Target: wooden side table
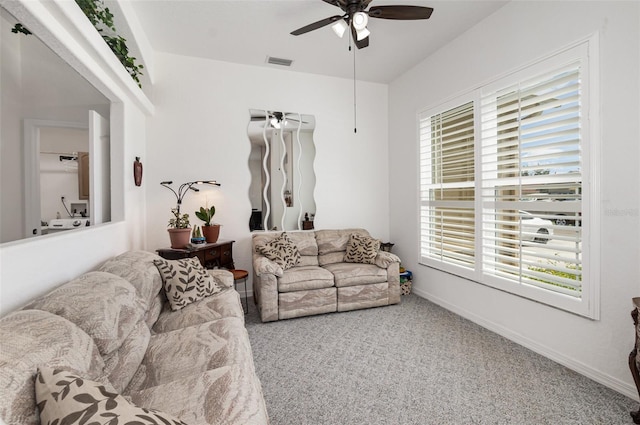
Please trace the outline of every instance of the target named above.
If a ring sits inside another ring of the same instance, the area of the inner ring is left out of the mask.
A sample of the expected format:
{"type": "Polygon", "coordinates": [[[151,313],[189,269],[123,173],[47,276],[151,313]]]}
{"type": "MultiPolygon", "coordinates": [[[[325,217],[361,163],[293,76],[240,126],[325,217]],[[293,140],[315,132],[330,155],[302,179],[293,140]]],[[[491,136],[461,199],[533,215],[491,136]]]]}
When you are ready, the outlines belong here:
{"type": "Polygon", "coordinates": [[[197,257],[203,266],[208,269],[219,268],[225,268],[230,270],[235,268],[233,259],[232,246],[235,241],[217,241],[219,242],[201,244],[192,249],[181,249],[165,248],[157,250],[158,255],[166,259],[173,260],[193,257],[197,257]]]}
{"type": "Polygon", "coordinates": [[[231,269],[230,272],[232,272],[234,280],[234,286],[237,292],[237,287],[238,281],[242,280],[244,283],[244,287],[245,297],[244,295],[246,309],[244,314],[247,314],[249,310],[248,299],[247,288],[247,284],[248,272],[245,270],[235,269],[231,269]]]}
{"type": "MultiPolygon", "coordinates": [[[[639,395],[640,395],[640,371],[638,367],[639,363],[637,357],[639,355],[640,343],[640,324],[639,319],[640,297],[636,297],[632,299],[634,306],[634,308],[631,313],[634,325],[634,334],[635,334],[633,350],[630,352],[628,360],[630,370],[639,395]]],[[[639,410],[630,412],[632,419],[635,424],[640,424],[640,408],[639,410]]]]}

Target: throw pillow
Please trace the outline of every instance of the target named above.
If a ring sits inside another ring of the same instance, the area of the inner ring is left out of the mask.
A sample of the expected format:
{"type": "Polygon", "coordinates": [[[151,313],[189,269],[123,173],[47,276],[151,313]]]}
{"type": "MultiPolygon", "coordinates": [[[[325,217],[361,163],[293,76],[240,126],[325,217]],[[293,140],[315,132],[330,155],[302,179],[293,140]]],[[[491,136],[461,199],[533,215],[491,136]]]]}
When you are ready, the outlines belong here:
{"type": "Polygon", "coordinates": [[[344,259],[345,262],[371,264],[375,264],[375,260],[380,247],[380,241],[371,237],[355,234],[350,235],[344,259]]]}
{"type": "Polygon", "coordinates": [[[150,409],[141,408],[131,404],[122,396],[108,390],[103,384],[85,379],[73,373],[60,369],[55,369],[48,367],[40,367],[35,382],[35,395],[42,425],[63,424],[104,424],[123,424],[127,423],[143,425],[161,424],[186,425],[186,423],[168,414],[150,409]]]}
{"type": "Polygon", "coordinates": [[[158,269],[162,278],[164,285],[164,289],[172,310],[175,311],[204,298],[221,292],[226,288],[204,269],[197,258],[189,258],[177,260],[155,259],[154,263],[158,269]]]}
{"type": "Polygon", "coordinates": [[[289,238],[286,233],[282,233],[280,236],[265,244],[257,247],[257,251],[280,266],[285,270],[295,266],[300,261],[300,254],[295,244],[289,238]]]}

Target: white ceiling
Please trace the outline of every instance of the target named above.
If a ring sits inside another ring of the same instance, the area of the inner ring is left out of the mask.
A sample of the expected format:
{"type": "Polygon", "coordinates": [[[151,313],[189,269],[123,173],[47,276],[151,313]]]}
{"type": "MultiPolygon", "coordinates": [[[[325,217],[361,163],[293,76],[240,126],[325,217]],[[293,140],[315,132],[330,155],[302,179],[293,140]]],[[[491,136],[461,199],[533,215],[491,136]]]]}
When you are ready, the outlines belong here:
{"type": "MultiPolygon", "coordinates": [[[[354,68],[353,56],[348,49],[348,38],[338,39],[329,26],[298,36],[288,34],[293,30],[328,17],[342,14],[341,9],[319,0],[133,0],[132,5],[153,48],[158,51],[230,62],[346,78],[353,78],[354,68]],[[267,56],[290,59],[294,61],[290,68],[265,63],[267,56]]],[[[405,4],[434,7],[434,12],[429,20],[405,21],[370,19],[368,28],[371,32],[369,47],[356,51],[356,75],[359,80],[388,83],[396,78],[508,2],[483,0],[446,0],[442,1],[420,0],[375,0],[368,6],[405,4]]]]}

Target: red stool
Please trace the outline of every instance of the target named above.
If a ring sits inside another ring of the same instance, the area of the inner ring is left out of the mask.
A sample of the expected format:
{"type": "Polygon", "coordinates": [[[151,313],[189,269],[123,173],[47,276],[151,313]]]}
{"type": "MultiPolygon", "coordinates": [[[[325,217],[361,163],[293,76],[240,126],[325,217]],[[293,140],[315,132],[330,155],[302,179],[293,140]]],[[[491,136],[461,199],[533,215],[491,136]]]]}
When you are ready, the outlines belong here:
{"type": "Polygon", "coordinates": [[[244,284],[244,291],[245,295],[244,297],[246,309],[246,311],[244,311],[244,314],[247,314],[249,309],[248,304],[248,299],[246,282],[248,277],[248,273],[246,270],[234,269],[230,269],[232,270],[228,270],[233,274],[234,282],[234,287],[236,287],[238,282],[238,281],[243,280],[244,284]]]}

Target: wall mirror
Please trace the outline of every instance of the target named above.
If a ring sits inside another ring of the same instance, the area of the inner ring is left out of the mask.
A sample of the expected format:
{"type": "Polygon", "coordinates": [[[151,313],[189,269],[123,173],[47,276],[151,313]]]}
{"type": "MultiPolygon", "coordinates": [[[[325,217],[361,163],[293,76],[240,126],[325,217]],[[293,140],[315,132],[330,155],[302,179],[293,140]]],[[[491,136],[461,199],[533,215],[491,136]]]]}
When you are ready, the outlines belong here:
{"type": "Polygon", "coordinates": [[[0,60],[0,89],[2,100],[0,107],[1,179],[0,243],[82,228],[111,220],[109,118],[110,114],[110,101],[48,47],[35,34],[27,35],[10,31],[18,21],[5,9],[0,7],[0,37],[2,62],[0,60]]]}
{"type": "Polygon", "coordinates": [[[251,175],[251,185],[249,191],[252,211],[249,225],[250,231],[265,230],[309,230],[314,228],[313,223],[316,212],[314,193],[316,178],[313,167],[315,156],[315,147],[313,139],[313,132],[315,128],[315,118],[311,115],[279,111],[251,109],[248,134],[251,145],[249,164],[251,175]]]}

